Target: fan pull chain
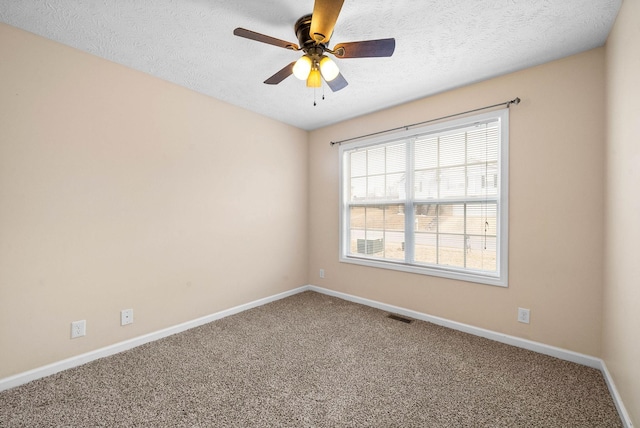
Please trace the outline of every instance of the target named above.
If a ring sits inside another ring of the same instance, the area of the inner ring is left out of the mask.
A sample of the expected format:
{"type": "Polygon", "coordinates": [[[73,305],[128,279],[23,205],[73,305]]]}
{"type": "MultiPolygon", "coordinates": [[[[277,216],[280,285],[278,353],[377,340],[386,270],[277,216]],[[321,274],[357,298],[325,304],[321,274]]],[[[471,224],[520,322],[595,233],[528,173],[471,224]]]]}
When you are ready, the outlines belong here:
{"type": "MultiPolygon", "coordinates": [[[[314,87],[314,98],[313,105],[314,107],[317,106],[316,97],[317,94],[316,89],[318,89],[314,87]]],[[[324,85],[322,87],[322,94],[321,99],[324,100],[325,100],[324,85]]]]}

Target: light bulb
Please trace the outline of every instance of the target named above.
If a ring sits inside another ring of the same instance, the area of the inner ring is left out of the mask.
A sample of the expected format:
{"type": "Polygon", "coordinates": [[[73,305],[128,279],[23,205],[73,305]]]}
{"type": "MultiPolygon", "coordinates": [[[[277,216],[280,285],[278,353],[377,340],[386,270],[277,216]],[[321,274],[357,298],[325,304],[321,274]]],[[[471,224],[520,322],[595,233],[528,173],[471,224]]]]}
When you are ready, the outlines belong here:
{"type": "Polygon", "coordinates": [[[335,62],[328,57],[324,55],[320,61],[320,68],[322,75],[326,81],[331,81],[337,77],[339,73],[339,69],[335,62]]]}
{"type": "Polygon", "coordinates": [[[311,70],[307,79],[307,87],[314,87],[316,88],[321,87],[321,81],[322,79],[320,71],[316,68],[315,68],[311,70]]]}
{"type": "Polygon", "coordinates": [[[312,67],[312,62],[311,58],[306,55],[304,55],[296,61],[293,67],[293,73],[295,77],[301,80],[306,80],[309,75],[312,67]]]}

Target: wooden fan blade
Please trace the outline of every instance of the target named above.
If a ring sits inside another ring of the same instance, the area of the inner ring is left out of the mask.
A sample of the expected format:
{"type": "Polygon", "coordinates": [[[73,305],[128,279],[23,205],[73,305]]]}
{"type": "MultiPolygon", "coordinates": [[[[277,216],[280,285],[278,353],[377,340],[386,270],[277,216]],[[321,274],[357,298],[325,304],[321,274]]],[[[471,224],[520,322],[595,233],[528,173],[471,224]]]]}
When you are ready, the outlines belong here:
{"type": "Polygon", "coordinates": [[[331,90],[334,92],[338,91],[344,88],[349,84],[340,72],[337,77],[330,81],[326,81],[331,90]]]}
{"type": "Polygon", "coordinates": [[[295,44],[290,42],[275,38],[255,32],[242,28],[236,28],[233,33],[234,35],[268,44],[288,49],[297,50],[301,49],[295,44]]]}
{"type": "Polygon", "coordinates": [[[295,65],[295,61],[286,66],[276,73],[263,82],[266,84],[274,85],[278,84],[292,74],[293,74],[293,66],[295,65]]]}
{"type": "Polygon", "coordinates": [[[327,44],[333,32],[334,27],[342,7],[344,0],[315,0],[310,29],[310,37],[318,43],[327,44]]]}
{"type": "Polygon", "coordinates": [[[388,39],[383,39],[345,43],[341,43],[335,46],[333,51],[336,57],[341,58],[352,58],[375,57],[390,57],[394,53],[395,47],[395,38],[386,38],[388,39]]]}

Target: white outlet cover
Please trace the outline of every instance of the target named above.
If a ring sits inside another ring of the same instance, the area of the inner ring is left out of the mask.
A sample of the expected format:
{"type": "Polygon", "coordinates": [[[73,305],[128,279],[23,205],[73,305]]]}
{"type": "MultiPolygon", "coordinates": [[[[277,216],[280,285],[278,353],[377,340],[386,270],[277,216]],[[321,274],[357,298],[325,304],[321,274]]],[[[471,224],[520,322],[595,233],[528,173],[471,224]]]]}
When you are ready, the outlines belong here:
{"type": "Polygon", "coordinates": [[[127,309],[121,311],[121,324],[122,326],[126,325],[134,323],[133,322],[133,309],[127,309]]]}
{"type": "Polygon", "coordinates": [[[79,320],[81,321],[76,321],[71,323],[71,339],[81,337],[86,335],[86,320],[79,320]]]}
{"type": "Polygon", "coordinates": [[[522,308],[518,308],[518,321],[520,322],[529,324],[530,320],[530,310],[528,309],[522,308]]]}

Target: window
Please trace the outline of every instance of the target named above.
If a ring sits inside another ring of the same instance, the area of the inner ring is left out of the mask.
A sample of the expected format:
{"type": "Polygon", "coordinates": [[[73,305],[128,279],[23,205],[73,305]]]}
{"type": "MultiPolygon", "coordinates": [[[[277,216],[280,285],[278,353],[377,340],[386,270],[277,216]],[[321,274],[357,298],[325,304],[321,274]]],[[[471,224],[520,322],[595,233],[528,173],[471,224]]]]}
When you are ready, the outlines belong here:
{"type": "Polygon", "coordinates": [[[340,146],[341,202],[340,261],[502,286],[507,286],[507,212],[508,108],[490,113],[405,131],[392,137],[380,137],[340,146]]]}

